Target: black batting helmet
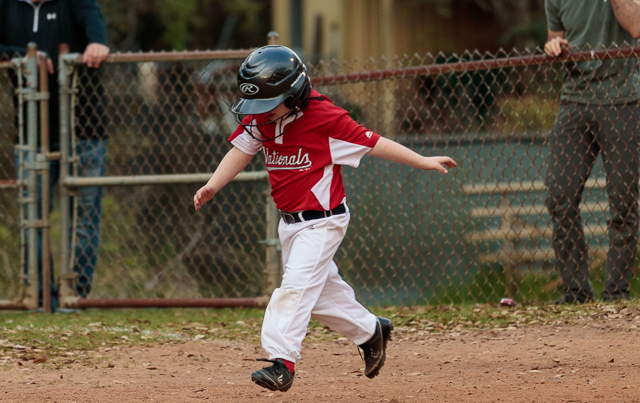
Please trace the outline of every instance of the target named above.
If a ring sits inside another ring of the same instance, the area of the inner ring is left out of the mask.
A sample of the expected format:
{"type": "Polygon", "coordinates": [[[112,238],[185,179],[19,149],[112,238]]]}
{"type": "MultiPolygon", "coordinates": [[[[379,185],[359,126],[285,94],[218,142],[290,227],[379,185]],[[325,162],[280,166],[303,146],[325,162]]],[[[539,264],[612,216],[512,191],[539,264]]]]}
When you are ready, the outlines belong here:
{"type": "Polygon", "coordinates": [[[231,108],[232,112],[238,115],[254,115],[266,113],[274,109],[283,102],[290,109],[296,112],[304,108],[311,90],[311,85],[305,66],[294,51],[284,46],[276,45],[268,45],[255,50],[248,56],[240,67],[237,79],[238,86],[242,94],[233,104],[231,108]]]}

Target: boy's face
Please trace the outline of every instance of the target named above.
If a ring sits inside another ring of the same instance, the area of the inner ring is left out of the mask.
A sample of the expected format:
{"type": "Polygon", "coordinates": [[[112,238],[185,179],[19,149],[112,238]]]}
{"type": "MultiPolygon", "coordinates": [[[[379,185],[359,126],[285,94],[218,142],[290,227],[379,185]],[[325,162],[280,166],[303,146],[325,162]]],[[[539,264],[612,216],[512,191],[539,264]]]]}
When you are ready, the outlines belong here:
{"type": "Polygon", "coordinates": [[[279,119],[290,111],[290,109],[285,106],[283,102],[271,111],[265,113],[269,120],[274,121],[279,119]]]}

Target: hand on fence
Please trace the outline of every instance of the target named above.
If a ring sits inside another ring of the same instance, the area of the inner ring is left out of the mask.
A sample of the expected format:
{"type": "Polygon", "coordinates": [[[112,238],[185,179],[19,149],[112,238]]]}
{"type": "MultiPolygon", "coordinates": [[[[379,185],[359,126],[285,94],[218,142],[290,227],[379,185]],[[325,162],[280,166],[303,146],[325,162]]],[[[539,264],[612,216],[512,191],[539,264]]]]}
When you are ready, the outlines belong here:
{"type": "Polygon", "coordinates": [[[210,200],[215,196],[215,190],[207,185],[206,185],[199,189],[194,197],[194,207],[197,212],[202,206],[204,204],[210,200]]]}
{"type": "Polygon", "coordinates": [[[565,48],[567,52],[571,50],[571,46],[567,40],[561,37],[555,37],[547,42],[544,47],[544,50],[547,55],[554,57],[561,55],[565,48]]]}
{"type": "Polygon", "coordinates": [[[452,158],[444,156],[436,156],[432,157],[424,157],[425,163],[421,168],[424,170],[436,170],[444,174],[448,173],[446,167],[451,168],[457,167],[457,164],[452,158]]]}
{"type": "MultiPolygon", "coordinates": [[[[54,66],[52,61],[51,58],[47,57],[46,60],[47,71],[49,74],[53,74],[54,72],[54,66]]],[[[37,53],[38,66],[40,62],[43,55],[43,54],[47,54],[45,52],[39,51],[37,53]]]]}
{"type": "Polygon", "coordinates": [[[90,43],[86,48],[83,57],[83,63],[90,67],[94,68],[98,68],[103,61],[108,57],[110,50],[107,46],[97,43],[90,43]]]}

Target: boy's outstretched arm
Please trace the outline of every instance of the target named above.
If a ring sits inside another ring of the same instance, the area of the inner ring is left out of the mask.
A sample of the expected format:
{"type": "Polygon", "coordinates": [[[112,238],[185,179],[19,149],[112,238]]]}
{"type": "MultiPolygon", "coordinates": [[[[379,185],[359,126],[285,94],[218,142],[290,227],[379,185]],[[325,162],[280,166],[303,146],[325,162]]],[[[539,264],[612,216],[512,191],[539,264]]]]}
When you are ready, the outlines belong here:
{"type": "Polygon", "coordinates": [[[457,166],[456,162],[451,158],[444,156],[439,156],[429,157],[423,156],[394,141],[381,137],[373,148],[368,153],[370,156],[377,157],[403,164],[416,168],[424,170],[436,170],[442,173],[448,173],[446,167],[452,168],[457,166]]]}
{"type": "Polygon", "coordinates": [[[219,191],[246,167],[253,157],[253,155],[247,154],[234,147],[224,157],[207,183],[207,184],[198,190],[193,199],[196,211],[200,209],[204,203],[212,199],[218,191],[219,191]]]}

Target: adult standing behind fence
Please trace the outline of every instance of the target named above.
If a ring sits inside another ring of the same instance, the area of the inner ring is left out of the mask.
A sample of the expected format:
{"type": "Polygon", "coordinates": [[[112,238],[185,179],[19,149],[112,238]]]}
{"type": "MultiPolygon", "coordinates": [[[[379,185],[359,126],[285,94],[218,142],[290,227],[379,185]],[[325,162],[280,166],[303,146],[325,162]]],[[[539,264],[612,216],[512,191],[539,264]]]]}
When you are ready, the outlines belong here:
{"type": "MultiPolygon", "coordinates": [[[[102,11],[96,0],[0,0],[0,56],[25,55],[28,42],[35,42],[39,50],[45,52],[50,57],[48,61],[50,98],[49,123],[51,151],[59,151],[59,100],[56,70],[60,45],[68,44],[70,53],[83,53],[83,62],[89,69],[88,74],[82,74],[83,82],[78,83],[82,88],[75,111],[76,120],[75,125],[77,159],[76,171],[79,176],[104,176],[105,151],[104,108],[98,78],[95,70],[108,56],[106,25],[102,11]]],[[[79,296],[85,297],[90,292],[92,276],[96,266],[99,243],[102,188],[82,188],[77,198],[77,222],[74,270],[77,274],[76,289],[79,296]]],[[[38,232],[38,263],[40,299],[42,298],[42,232],[38,232]]],[[[50,201],[59,175],[59,161],[52,161],[50,166],[51,172],[50,201]]],[[[57,307],[57,290],[52,280],[52,306],[57,307]]],[[[41,206],[42,188],[38,183],[38,206],[41,206]]]]}
{"type": "MultiPolygon", "coordinates": [[[[548,191],[547,206],[550,212],[554,227],[553,246],[556,256],[556,267],[563,279],[565,293],[556,303],[582,303],[593,299],[594,295],[588,272],[588,249],[580,213],[582,193],[597,156],[602,155],[607,183],[606,189],[609,200],[609,248],[606,264],[606,278],[602,299],[606,301],[630,298],[630,284],[638,241],[638,182],[640,175],[640,109],[638,105],[640,89],[637,59],[614,59],[601,61],[587,61],[567,64],[560,106],[549,141],[550,152],[547,182],[548,191]]],[[[544,49],[549,56],[559,56],[564,48],[586,50],[637,44],[636,38],[640,38],[640,0],[585,1],[581,0],[546,0],[548,39],[544,49]]]]}

